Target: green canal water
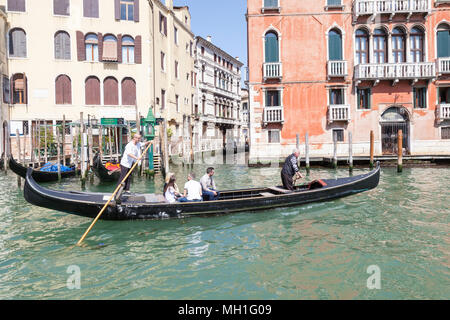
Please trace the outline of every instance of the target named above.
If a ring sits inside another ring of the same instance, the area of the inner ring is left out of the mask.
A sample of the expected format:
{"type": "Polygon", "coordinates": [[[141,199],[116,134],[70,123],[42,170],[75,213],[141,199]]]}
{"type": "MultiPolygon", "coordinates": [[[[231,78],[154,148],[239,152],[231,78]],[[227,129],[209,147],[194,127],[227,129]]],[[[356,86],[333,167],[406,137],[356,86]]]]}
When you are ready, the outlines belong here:
{"type": "MultiPolygon", "coordinates": [[[[25,202],[14,173],[0,174],[0,299],[450,299],[450,211],[449,206],[450,168],[411,168],[398,175],[394,168],[383,168],[380,184],[376,189],[337,200],[289,208],[174,220],[121,222],[98,221],[81,248],[74,246],[91,222],[89,219],[33,206],[25,202]],[[370,266],[378,266],[379,289],[368,289],[368,278],[373,276],[370,266]],[[80,289],[73,288],[73,268],[79,268],[80,289]]],[[[217,186],[225,189],[279,184],[279,168],[251,168],[235,165],[215,165],[217,186]]],[[[152,192],[161,190],[163,182],[159,175],[153,180],[135,180],[131,189],[136,192],[152,192]]],[[[308,179],[348,176],[346,169],[334,171],[322,168],[313,168],[308,179]]],[[[51,188],[69,190],[81,190],[80,180],[73,179],[46,185],[51,188]]],[[[100,185],[98,179],[86,186],[89,191],[113,191],[114,185],[100,185]]],[[[183,186],[188,168],[175,165],[171,169],[177,174],[179,187],[183,186]]],[[[199,177],[208,165],[198,165],[193,170],[199,177]]],[[[364,173],[366,169],[356,169],[355,174],[364,173]]]]}

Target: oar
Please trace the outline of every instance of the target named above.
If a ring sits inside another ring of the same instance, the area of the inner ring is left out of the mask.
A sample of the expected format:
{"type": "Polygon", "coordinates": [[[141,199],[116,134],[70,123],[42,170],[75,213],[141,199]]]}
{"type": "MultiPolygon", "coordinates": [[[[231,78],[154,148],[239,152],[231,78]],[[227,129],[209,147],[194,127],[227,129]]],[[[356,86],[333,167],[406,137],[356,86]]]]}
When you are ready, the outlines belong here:
{"type": "Polygon", "coordinates": [[[106,203],[101,210],[89,227],[78,242],[77,241],[77,245],[80,245],[83,241],[94,225],[100,217],[106,208],[115,196],[118,191],[122,188],[125,181],[129,176],[150,147],[153,143],[153,142],[149,144],[141,155],[136,161],[125,177],[123,179],[119,185],[117,187],[114,192],[106,203]]]}

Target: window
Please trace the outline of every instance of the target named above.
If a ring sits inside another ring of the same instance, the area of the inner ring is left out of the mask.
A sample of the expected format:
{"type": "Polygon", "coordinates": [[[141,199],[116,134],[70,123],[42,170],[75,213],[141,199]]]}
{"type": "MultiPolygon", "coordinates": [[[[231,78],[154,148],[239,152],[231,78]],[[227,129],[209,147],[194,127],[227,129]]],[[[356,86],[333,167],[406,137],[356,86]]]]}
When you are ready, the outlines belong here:
{"type": "Polygon", "coordinates": [[[95,18],[99,18],[99,5],[98,1],[100,0],[83,0],[83,15],[84,17],[95,18]]]}
{"type": "Polygon", "coordinates": [[[3,102],[9,104],[10,102],[10,79],[6,76],[4,74],[3,79],[3,102]]]}
{"type": "Polygon", "coordinates": [[[120,0],[120,20],[124,20],[133,21],[134,19],[134,9],[135,1],[133,0],[120,0]]]}
{"type": "Polygon", "coordinates": [[[71,56],[70,37],[68,33],[63,31],[60,31],[55,34],[54,41],[55,59],[66,60],[71,60],[71,56]]]}
{"type": "Polygon", "coordinates": [[[135,105],[136,103],[136,82],[131,78],[124,78],[122,81],[121,85],[122,99],[122,105],[135,105]]]}
{"type": "Polygon", "coordinates": [[[190,41],[190,45],[189,50],[191,58],[193,55],[193,43],[194,42],[190,41]]]}
{"type": "Polygon", "coordinates": [[[405,47],[406,40],[406,36],[404,31],[400,28],[394,28],[392,36],[392,45],[393,61],[396,63],[401,63],[406,62],[406,45],[405,47]]]}
{"type": "Polygon", "coordinates": [[[450,127],[442,127],[441,130],[441,138],[444,139],[450,139],[450,127]]]}
{"type": "Polygon", "coordinates": [[[334,129],[332,130],[333,136],[333,141],[342,142],[344,142],[344,130],[342,129],[334,129]]]}
{"type": "Polygon", "coordinates": [[[165,104],[166,106],[165,99],[166,101],[165,94],[166,93],[165,90],[162,89],[161,92],[161,110],[165,109],[165,104]]]}
{"type": "Polygon", "coordinates": [[[25,74],[20,73],[18,74],[14,74],[12,78],[13,92],[12,103],[15,104],[26,104],[27,102],[27,79],[25,75],[25,74]]]}
{"type": "Polygon", "coordinates": [[[55,85],[55,100],[56,104],[72,104],[71,89],[71,79],[66,75],[61,75],[56,78],[55,85]]]}
{"type": "Polygon", "coordinates": [[[327,6],[331,7],[335,7],[342,6],[342,0],[327,0],[327,6]]]}
{"type": "Polygon", "coordinates": [[[411,61],[414,62],[423,62],[424,60],[424,34],[422,30],[416,27],[415,27],[411,30],[410,37],[410,47],[411,61]]]}
{"type": "Polygon", "coordinates": [[[278,130],[268,130],[268,143],[280,143],[280,131],[278,130]]]}
{"type": "Polygon", "coordinates": [[[122,62],[124,63],[128,63],[132,64],[135,63],[135,58],[134,60],[135,52],[135,43],[133,38],[129,36],[123,36],[122,39],[122,62]]]}
{"type": "Polygon", "coordinates": [[[27,55],[26,34],[24,30],[16,28],[17,29],[12,29],[9,33],[9,56],[12,57],[21,57],[25,58],[27,55]]]}
{"type": "Polygon", "coordinates": [[[277,8],[279,7],[278,4],[278,0],[264,0],[264,8],[268,9],[272,8],[275,9],[273,8],[277,8]]]}
{"type": "Polygon", "coordinates": [[[159,22],[159,29],[162,34],[166,36],[167,36],[167,17],[165,17],[161,12],[159,16],[160,17],[159,22]]]}
{"type": "Polygon", "coordinates": [[[437,52],[438,58],[441,58],[450,57],[450,26],[446,24],[442,24],[438,26],[437,37],[437,52]]]}
{"type": "Polygon", "coordinates": [[[87,34],[85,38],[86,61],[97,62],[99,61],[98,44],[98,36],[95,34],[87,34]]]}
{"type": "MultiPolygon", "coordinates": [[[[275,62],[279,62],[279,48],[278,37],[276,33],[272,32],[268,32],[265,36],[265,61],[266,63],[275,62]]],[[[220,57],[219,59],[219,64],[220,62],[220,57]]]]}
{"type": "Polygon", "coordinates": [[[88,105],[100,105],[100,82],[98,78],[94,76],[93,76],[86,78],[85,85],[85,104],[88,105]]]}
{"type": "Polygon", "coordinates": [[[103,44],[102,61],[117,61],[117,50],[118,52],[117,45],[117,40],[115,36],[111,35],[105,35],[103,39],[103,44]]]}
{"type": "Polygon", "coordinates": [[[330,89],[329,92],[329,104],[332,105],[341,105],[345,104],[345,89],[341,88],[337,88],[335,89],[330,89]]]}
{"type": "Polygon", "coordinates": [[[117,80],[113,77],[107,77],[104,81],[104,85],[103,83],[104,89],[104,105],[118,105],[118,100],[119,102],[118,95],[118,84],[117,80]]]}
{"type": "Polygon", "coordinates": [[[265,106],[268,107],[272,107],[281,106],[281,102],[280,91],[278,90],[270,90],[266,91],[266,97],[265,106]]]}
{"type": "Polygon", "coordinates": [[[161,70],[164,71],[165,71],[165,53],[161,51],[161,70]]]}
{"type": "Polygon", "coordinates": [[[438,99],[439,104],[450,104],[450,87],[439,87],[438,89],[438,93],[439,101],[438,99]]]}
{"type": "Polygon", "coordinates": [[[8,0],[7,3],[7,9],[8,11],[25,12],[25,0],[8,0]]]}
{"type": "Polygon", "coordinates": [[[54,14],[57,15],[70,15],[70,0],[53,0],[53,4],[54,14]]]}
{"type": "Polygon", "coordinates": [[[332,29],[328,34],[328,46],[329,60],[335,60],[333,61],[341,60],[343,59],[342,48],[342,36],[339,30],[335,29],[332,29]]]}
{"type": "Polygon", "coordinates": [[[427,106],[427,88],[423,87],[419,88],[413,88],[413,92],[414,108],[426,108],[427,106]]]}
{"type": "Polygon", "coordinates": [[[179,95],[175,95],[176,109],[177,113],[178,112],[180,111],[179,106],[179,95]]]}
{"type": "Polygon", "coordinates": [[[178,30],[175,26],[174,28],[174,43],[177,44],[178,44],[178,30]]]}
{"type": "Polygon", "coordinates": [[[355,43],[356,53],[356,64],[365,64],[369,62],[369,38],[368,34],[365,30],[361,30],[361,29],[356,31],[355,37],[356,45],[355,43]]]}
{"type": "Polygon", "coordinates": [[[357,88],[357,108],[360,109],[370,109],[371,107],[371,89],[369,88],[357,88]]]}
{"type": "Polygon", "coordinates": [[[374,44],[374,63],[386,63],[387,61],[387,37],[385,31],[382,29],[376,29],[374,32],[373,40],[374,44]]]}
{"type": "Polygon", "coordinates": [[[205,49],[202,45],[201,50],[201,54],[204,55],[205,51],[205,49]]]}
{"type": "Polygon", "coordinates": [[[179,76],[179,70],[178,65],[179,67],[178,61],[175,61],[175,78],[177,78],[178,80],[179,76]]]}

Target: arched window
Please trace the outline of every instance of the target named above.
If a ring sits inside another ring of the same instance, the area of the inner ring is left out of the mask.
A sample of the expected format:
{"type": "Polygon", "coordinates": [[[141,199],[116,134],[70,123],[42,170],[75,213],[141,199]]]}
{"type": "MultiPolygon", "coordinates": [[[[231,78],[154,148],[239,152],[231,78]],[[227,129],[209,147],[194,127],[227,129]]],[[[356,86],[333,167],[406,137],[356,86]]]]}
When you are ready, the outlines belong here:
{"type": "Polygon", "coordinates": [[[380,29],[376,29],[374,32],[373,40],[374,44],[374,63],[387,63],[387,37],[386,32],[381,27],[380,29]]]}
{"type": "Polygon", "coordinates": [[[113,77],[107,77],[104,81],[103,87],[104,89],[104,105],[118,105],[118,84],[117,80],[113,77]]]}
{"type": "Polygon", "coordinates": [[[100,81],[97,77],[93,76],[91,76],[86,79],[85,84],[85,101],[86,105],[100,105],[100,81]]]}
{"type": "Polygon", "coordinates": [[[265,34],[265,61],[266,63],[275,62],[279,62],[279,43],[277,33],[271,31],[265,34]]]}
{"type": "Polygon", "coordinates": [[[15,28],[16,29],[12,29],[9,33],[9,56],[12,57],[26,57],[27,55],[26,34],[24,30],[23,29],[15,28]]]}
{"type": "Polygon", "coordinates": [[[356,57],[356,64],[364,64],[369,63],[369,36],[367,32],[364,30],[360,29],[358,30],[357,30],[355,34],[355,38],[356,44],[355,43],[356,57]]]}
{"type": "Polygon", "coordinates": [[[441,24],[438,26],[437,33],[437,57],[439,58],[450,57],[450,26],[447,24],[441,24]]]}
{"type": "Polygon", "coordinates": [[[415,27],[411,29],[410,38],[410,45],[411,61],[414,62],[423,62],[424,60],[424,34],[423,30],[417,27],[415,27]]]}
{"type": "Polygon", "coordinates": [[[12,91],[13,93],[12,98],[12,103],[15,104],[26,104],[27,102],[27,80],[26,76],[22,73],[18,73],[13,75],[11,84],[12,86],[12,91]]]}
{"type": "Polygon", "coordinates": [[[341,60],[343,59],[342,48],[342,36],[340,31],[336,29],[333,29],[329,31],[328,36],[328,46],[329,60],[341,60]]]}
{"type": "Polygon", "coordinates": [[[397,27],[393,29],[392,36],[392,47],[393,61],[396,63],[401,63],[406,62],[406,37],[405,33],[403,29],[397,27]]]}
{"type": "Polygon", "coordinates": [[[134,60],[135,52],[135,45],[134,40],[132,37],[128,36],[123,36],[122,39],[122,62],[124,63],[128,63],[132,64],[136,62],[134,60]]]}
{"type": "Polygon", "coordinates": [[[71,79],[66,75],[61,75],[56,78],[55,85],[55,96],[56,104],[72,104],[71,89],[71,79]]]}
{"type": "Polygon", "coordinates": [[[86,61],[93,61],[98,62],[99,55],[98,52],[98,36],[95,34],[86,34],[85,39],[86,57],[86,61]]]}
{"type": "Polygon", "coordinates": [[[117,39],[115,36],[111,35],[105,35],[103,39],[103,46],[102,61],[117,61],[117,50],[118,52],[117,45],[117,39]]]}
{"type": "Polygon", "coordinates": [[[55,34],[54,38],[54,42],[55,58],[56,59],[70,60],[71,58],[70,35],[67,32],[63,31],[60,31],[55,34]]]}
{"type": "Polygon", "coordinates": [[[122,99],[122,105],[135,105],[136,103],[136,85],[135,81],[131,78],[124,78],[122,81],[121,85],[122,99]]]}

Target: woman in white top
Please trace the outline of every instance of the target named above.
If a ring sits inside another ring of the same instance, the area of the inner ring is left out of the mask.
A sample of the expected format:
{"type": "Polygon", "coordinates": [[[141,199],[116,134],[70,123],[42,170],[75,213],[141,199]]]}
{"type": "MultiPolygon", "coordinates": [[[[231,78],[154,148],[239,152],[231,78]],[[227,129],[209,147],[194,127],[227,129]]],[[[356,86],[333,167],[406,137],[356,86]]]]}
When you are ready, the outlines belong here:
{"type": "Polygon", "coordinates": [[[172,175],[169,180],[164,189],[164,195],[166,199],[169,203],[172,203],[177,201],[177,198],[181,197],[181,195],[177,190],[175,182],[176,180],[175,176],[172,175]]]}

